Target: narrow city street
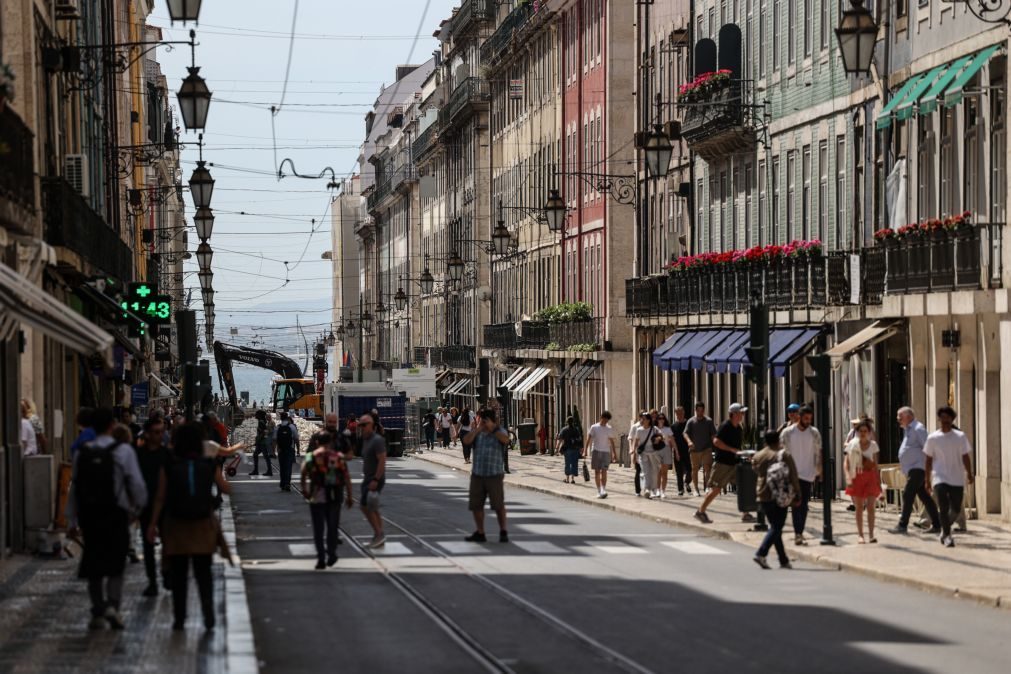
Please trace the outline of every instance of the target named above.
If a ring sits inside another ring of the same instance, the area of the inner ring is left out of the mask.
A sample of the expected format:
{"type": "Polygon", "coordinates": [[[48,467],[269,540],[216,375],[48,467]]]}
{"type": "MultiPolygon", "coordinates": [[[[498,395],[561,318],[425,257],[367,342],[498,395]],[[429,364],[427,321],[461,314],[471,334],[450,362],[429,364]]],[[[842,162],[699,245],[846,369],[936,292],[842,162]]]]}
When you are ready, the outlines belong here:
{"type": "MultiPolygon", "coordinates": [[[[236,478],[233,505],[258,657],[264,672],[312,672],[328,666],[342,671],[507,672],[709,671],[718,661],[720,671],[749,671],[826,672],[1003,672],[1006,665],[999,645],[1011,635],[1011,613],[799,562],[794,570],[763,571],[751,562],[752,550],[735,543],[521,489],[508,489],[510,543],[467,544],[462,538],[474,528],[466,508],[467,476],[411,457],[392,461],[383,503],[388,543],[372,557],[360,546],[372,536],[357,506],[341,516],[345,539],[336,568],[317,572],[307,509],[297,493],[280,493],[273,478],[236,478]]],[[[490,512],[488,532],[498,531],[490,512]]]]}

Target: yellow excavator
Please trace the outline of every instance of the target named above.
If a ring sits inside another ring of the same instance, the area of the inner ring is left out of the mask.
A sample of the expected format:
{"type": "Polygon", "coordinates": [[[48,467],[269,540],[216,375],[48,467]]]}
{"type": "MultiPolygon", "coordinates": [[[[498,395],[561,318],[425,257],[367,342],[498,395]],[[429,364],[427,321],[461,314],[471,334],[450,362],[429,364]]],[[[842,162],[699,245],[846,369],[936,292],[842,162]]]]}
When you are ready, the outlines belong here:
{"type": "Polygon", "coordinates": [[[295,361],[277,352],[227,344],[215,341],[213,347],[220,385],[226,390],[229,402],[234,410],[240,409],[232,370],[233,361],[271,370],[281,376],[272,382],[271,407],[273,411],[293,411],[298,414],[303,410],[309,410],[309,416],[315,418],[322,417],[322,397],[317,393],[316,384],[313,379],[303,376],[302,370],[295,361]]]}

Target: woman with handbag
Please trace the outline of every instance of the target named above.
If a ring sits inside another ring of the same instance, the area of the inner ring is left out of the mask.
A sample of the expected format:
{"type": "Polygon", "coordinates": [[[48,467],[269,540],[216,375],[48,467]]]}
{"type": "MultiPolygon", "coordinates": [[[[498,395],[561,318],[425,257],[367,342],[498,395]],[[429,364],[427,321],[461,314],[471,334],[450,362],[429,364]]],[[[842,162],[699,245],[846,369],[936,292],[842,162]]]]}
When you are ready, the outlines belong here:
{"type": "Polygon", "coordinates": [[[658,478],[659,469],[661,464],[661,449],[663,445],[663,437],[654,425],[651,416],[647,413],[643,413],[640,418],[639,427],[635,432],[633,442],[645,483],[644,492],[647,498],[652,498],[659,495],[658,478]]]}
{"type": "Polygon", "coordinates": [[[878,464],[879,447],[871,437],[872,429],[868,421],[861,421],[856,428],[856,435],[847,446],[845,451],[844,466],[847,485],[845,492],[852,497],[855,507],[858,537],[858,541],[861,545],[866,542],[876,543],[878,539],[874,536],[875,516],[875,504],[882,492],[878,464]],[[867,513],[869,538],[865,540],[863,522],[863,511],[866,507],[867,513]]]}
{"type": "Polygon", "coordinates": [[[575,484],[576,477],[579,473],[579,460],[583,453],[581,433],[573,416],[569,416],[566,420],[566,425],[558,434],[556,438],[556,451],[560,451],[564,458],[565,482],[575,484]]]}
{"type": "Polygon", "coordinates": [[[662,499],[666,497],[666,491],[670,469],[674,466],[676,449],[674,445],[674,432],[665,413],[662,412],[657,415],[657,430],[663,438],[663,445],[660,451],[660,464],[658,474],[658,488],[656,496],[662,499]]]}

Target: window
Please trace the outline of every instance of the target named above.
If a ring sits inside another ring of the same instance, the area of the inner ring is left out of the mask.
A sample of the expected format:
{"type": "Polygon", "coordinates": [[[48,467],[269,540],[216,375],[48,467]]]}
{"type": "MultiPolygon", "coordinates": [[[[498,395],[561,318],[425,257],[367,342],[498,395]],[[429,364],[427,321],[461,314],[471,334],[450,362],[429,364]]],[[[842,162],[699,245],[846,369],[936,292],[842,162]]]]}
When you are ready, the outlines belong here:
{"type": "Polygon", "coordinates": [[[697,205],[696,222],[695,230],[696,236],[695,248],[692,252],[696,253],[700,251],[704,226],[704,182],[700,178],[697,182],[695,194],[695,201],[697,205]]]}
{"type": "Polygon", "coordinates": [[[733,171],[733,195],[731,231],[729,241],[729,247],[723,250],[737,250],[739,247],[739,230],[740,222],[739,211],[743,204],[742,191],[743,186],[741,182],[740,169],[735,167],[733,171]]]}
{"type": "Polygon", "coordinates": [[[940,169],[941,173],[940,194],[940,217],[946,217],[951,215],[960,208],[957,199],[957,154],[955,146],[955,109],[946,107],[940,110],[941,127],[940,140],[940,169]]]}
{"type": "Polygon", "coordinates": [[[812,203],[812,159],[811,146],[803,146],[802,155],[802,199],[801,238],[805,240],[812,238],[811,225],[812,203]]]}
{"type": "Polygon", "coordinates": [[[815,237],[823,243],[827,241],[828,212],[829,205],[828,202],[828,141],[820,141],[818,158],[819,180],[818,207],[818,216],[817,231],[815,237]]]}
{"type": "Polygon", "coordinates": [[[963,209],[972,212],[975,216],[986,212],[984,198],[982,194],[983,180],[986,170],[981,164],[981,153],[983,124],[980,113],[980,100],[974,97],[964,98],[963,109],[965,133],[964,197],[963,204],[957,206],[953,212],[957,212],[963,209]]]}
{"type": "Polygon", "coordinates": [[[767,201],[766,196],[767,181],[765,160],[760,160],[758,166],[758,208],[757,215],[758,229],[757,236],[751,239],[748,245],[761,245],[765,242],[766,212],[767,201]]]}
{"type": "Polygon", "coordinates": [[[759,37],[756,41],[757,45],[756,47],[758,54],[758,74],[759,78],[763,78],[766,73],[766,56],[764,47],[766,34],[766,18],[767,8],[764,0],[763,1],[760,8],[759,15],[758,33],[759,37]]]}
{"type": "Polygon", "coordinates": [[[795,216],[796,178],[796,151],[788,151],[787,156],[787,164],[786,169],[787,173],[786,220],[785,227],[779,227],[779,223],[777,222],[778,231],[775,243],[784,243],[788,233],[794,228],[795,216]]]}
{"type": "Polygon", "coordinates": [[[770,225],[771,229],[767,238],[767,242],[777,242],[781,219],[780,178],[780,157],[773,157],[772,166],[772,217],[770,225]]]}
{"type": "Polygon", "coordinates": [[[854,161],[855,169],[853,182],[855,211],[853,216],[856,235],[853,240],[854,245],[864,242],[864,234],[863,230],[865,210],[865,187],[864,183],[865,169],[865,148],[864,127],[857,124],[854,128],[854,161]]]}
{"type": "Polygon", "coordinates": [[[829,47],[829,38],[830,30],[829,26],[830,8],[830,3],[824,0],[821,0],[819,4],[820,8],[820,25],[819,29],[820,39],[820,46],[823,51],[829,47]]]}
{"type": "Polygon", "coordinates": [[[781,0],[773,0],[772,19],[772,69],[775,71],[779,69],[780,65],[780,26],[781,0]]]}
{"type": "Polygon", "coordinates": [[[729,199],[727,179],[729,179],[725,171],[720,173],[720,192],[719,196],[720,204],[720,220],[719,224],[720,230],[719,235],[720,239],[719,244],[719,251],[727,250],[728,239],[727,214],[727,210],[729,206],[729,199]]]}
{"type": "Polygon", "coordinates": [[[754,239],[751,231],[753,198],[752,193],[754,186],[753,166],[750,163],[745,165],[744,176],[744,219],[743,217],[744,229],[741,239],[744,248],[750,247],[754,239]]]}
{"type": "Polygon", "coordinates": [[[935,192],[936,186],[936,178],[934,168],[934,164],[936,148],[933,127],[933,115],[920,117],[918,121],[917,164],[917,215],[920,220],[935,216],[937,212],[935,192]]]}
{"type": "Polygon", "coordinates": [[[835,247],[840,248],[844,247],[845,228],[844,230],[845,216],[846,186],[846,176],[845,172],[846,162],[846,142],[844,134],[837,137],[835,163],[836,161],[835,212],[836,225],[835,232],[835,247]]]}
{"type": "Polygon", "coordinates": [[[709,202],[710,206],[709,218],[706,241],[706,250],[711,251],[715,250],[715,237],[714,228],[719,216],[717,210],[719,207],[719,186],[717,182],[717,177],[714,172],[710,177],[709,186],[709,202]]]}
{"type": "Polygon", "coordinates": [[[787,64],[794,64],[796,53],[796,16],[797,0],[789,0],[787,3],[787,64]]]}
{"type": "MultiPolygon", "coordinates": [[[[804,0],[804,31],[803,35],[804,49],[804,55],[807,57],[811,56],[812,50],[813,34],[813,5],[812,0],[804,0]]],[[[824,0],[822,4],[827,4],[824,0]]]]}
{"type": "Polygon", "coordinates": [[[991,61],[990,115],[991,123],[990,164],[991,168],[990,185],[991,202],[990,211],[990,222],[1005,222],[1007,190],[1006,185],[1007,166],[1006,139],[1006,97],[1003,78],[1003,71],[996,73],[996,61],[991,61]]]}

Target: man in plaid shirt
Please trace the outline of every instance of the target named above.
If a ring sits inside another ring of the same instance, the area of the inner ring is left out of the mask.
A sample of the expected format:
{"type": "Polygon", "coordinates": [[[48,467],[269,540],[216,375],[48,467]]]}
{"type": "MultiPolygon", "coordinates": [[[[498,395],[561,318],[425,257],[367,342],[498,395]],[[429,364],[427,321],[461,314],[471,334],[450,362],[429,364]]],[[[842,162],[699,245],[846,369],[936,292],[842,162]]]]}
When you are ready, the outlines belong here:
{"type": "Polygon", "coordinates": [[[500,529],[499,541],[507,544],[506,511],[504,501],[504,474],[505,470],[503,446],[508,446],[510,441],[507,431],[499,424],[494,410],[485,408],[479,412],[479,421],[464,439],[465,444],[473,446],[471,475],[469,493],[469,508],[473,514],[476,527],[475,532],[464,539],[470,542],[486,542],[487,538],[484,531],[484,505],[487,499],[496,513],[500,529]]]}

